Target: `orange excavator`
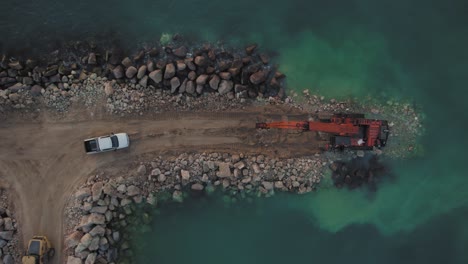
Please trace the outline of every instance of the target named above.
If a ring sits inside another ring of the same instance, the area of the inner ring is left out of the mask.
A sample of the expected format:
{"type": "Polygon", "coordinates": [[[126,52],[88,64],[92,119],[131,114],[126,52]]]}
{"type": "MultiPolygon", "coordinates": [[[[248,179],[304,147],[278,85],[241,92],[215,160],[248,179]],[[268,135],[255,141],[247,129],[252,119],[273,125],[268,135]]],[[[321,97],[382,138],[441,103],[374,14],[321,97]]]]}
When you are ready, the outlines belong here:
{"type": "Polygon", "coordinates": [[[284,121],[264,123],[256,123],[256,128],[261,129],[267,129],[274,128],[322,132],[330,134],[329,142],[324,149],[346,149],[369,150],[375,147],[380,148],[386,145],[388,139],[389,131],[388,121],[383,120],[368,119],[364,118],[364,114],[334,114],[331,118],[325,119],[320,119],[317,121],[284,121]]]}

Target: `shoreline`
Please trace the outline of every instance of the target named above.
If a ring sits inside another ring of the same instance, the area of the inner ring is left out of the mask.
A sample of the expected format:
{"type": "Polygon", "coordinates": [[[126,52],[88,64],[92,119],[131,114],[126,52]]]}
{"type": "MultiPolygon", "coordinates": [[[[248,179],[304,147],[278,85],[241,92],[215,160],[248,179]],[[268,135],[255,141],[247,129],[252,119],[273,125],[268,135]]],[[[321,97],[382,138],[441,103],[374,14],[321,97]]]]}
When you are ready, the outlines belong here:
{"type": "MultiPolygon", "coordinates": [[[[374,102],[359,103],[352,100],[338,101],[334,99],[326,100],[323,96],[311,95],[306,89],[301,97],[294,93],[287,97],[283,87],[286,76],[274,70],[266,76],[261,72],[269,67],[265,57],[254,53],[262,70],[250,73],[247,85],[243,84],[242,71],[232,67],[223,72],[215,70],[207,77],[208,66],[202,66],[203,72],[187,71],[191,60],[183,61],[185,68],[179,71],[178,62],[169,67],[170,74],[166,78],[167,64],[160,68],[148,64],[158,64],[151,59],[150,51],[143,55],[150,60],[135,66],[131,59],[124,72],[113,71],[118,67],[122,67],[128,60],[117,61],[118,66],[108,72],[109,78],[84,69],[62,75],[57,70],[57,74],[47,77],[44,87],[29,86],[30,80],[16,75],[22,82],[13,84],[0,91],[0,113],[4,119],[35,120],[42,121],[45,116],[53,122],[73,122],[78,120],[125,119],[131,117],[157,116],[161,114],[172,115],[204,111],[219,115],[229,111],[248,112],[250,108],[272,105],[283,109],[282,115],[268,113],[268,109],[258,113],[260,119],[276,119],[294,112],[309,113],[304,117],[309,119],[320,113],[353,112],[363,112],[374,118],[385,118],[392,122],[392,139],[405,144],[391,144],[384,149],[383,156],[398,159],[413,155],[417,137],[422,126],[417,112],[409,105],[390,104],[384,105],[374,102]],[[256,79],[251,80],[251,75],[261,74],[259,84],[256,79]],[[261,90],[277,92],[276,96],[269,96],[261,90]],[[217,90],[212,88],[218,76],[217,90]],[[173,78],[185,78],[181,83],[173,78]],[[192,83],[188,93],[187,82],[192,83]],[[185,81],[185,90],[181,90],[181,86],[185,81]],[[296,98],[301,98],[299,103],[294,102],[296,98]],[[46,84],[53,78],[53,82],[46,84]]],[[[134,162],[133,172],[115,179],[105,171],[93,173],[81,189],[80,200],[69,199],[65,208],[66,244],[70,249],[67,256],[77,256],[77,259],[63,260],[69,263],[81,263],[89,257],[89,264],[97,258],[111,255],[108,260],[115,260],[116,248],[108,252],[115,232],[107,228],[114,225],[113,219],[124,219],[133,212],[124,206],[154,201],[150,193],[161,191],[162,184],[168,184],[173,199],[181,201],[185,187],[197,193],[215,188],[237,193],[253,192],[255,197],[271,195],[276,190],[304,193],[314,190],[322,180],[326,170],[332,170],[332,180],[336,181],[339,174],[347,174],[342,165],[332,167],[336,160],[339,165],[362,157],[352,150],[341,153],[314,153],[309,156],[305,153],[298,153],[298,157],[272,158],[271,153],[260,158],[261,153],[240,153],[228,148],[229,153],[214,152],[219,156],[213,158],[210,153],[192,153],[178,149],[173,151],[183,156],[164,155],[172,165],[168,169],[152,164],[154,157],[142,157],[139,162],[134,162]],[[307,172],[306,166],[313,166],[312,173],[307,177],[298,175],[307,172]],[[200,159],[204,161],[194,168],[186,167],[200,159]],[[140,179],[135,184],[125,183],[133,177],[140,179]],[[77,228],[77,219],[84,217],[83,224],[77,228]],[[269,176],[263,172],[272,168],[274,172],[269,176]],[[115,192],[122,183],[126,186],[115,192]],[[127,195],[129,186],[133,195],[127,195]],[[269,165],[271,158],[277,161],[269,165]],[[101,181],[102,177],[113,179],[101,181]],[[211,162],[205,167],[203,162],[211,162]],[[109,183],[118,179],[115,184],[109,183]],[[221,170],[224,175],[218,175],[221,170]]],[[[254,142],[264,149],[278,141],[273,131],[258,131],[249,136],[256,138],[254,142]]],[[[373,150],[372,155],[383,155],[381,150],[373,150]]],[[[93,61],[93,56],[88,55],[87,66],[93,61]]],[[[343,179],[337,179],[345,185],[351,185],[343,179]]],[[[11,74],[3,69],[1,75],[11,74]]],[[[203,55],[209,57],[209,49],[203,55]]],[[[174,56],[172,49],[167,55],[174,56]]],[[[128,250],[128,243],[122,250],[128,250]]],[[[12,67],[21,68],[14,63],[12,67]]]]}

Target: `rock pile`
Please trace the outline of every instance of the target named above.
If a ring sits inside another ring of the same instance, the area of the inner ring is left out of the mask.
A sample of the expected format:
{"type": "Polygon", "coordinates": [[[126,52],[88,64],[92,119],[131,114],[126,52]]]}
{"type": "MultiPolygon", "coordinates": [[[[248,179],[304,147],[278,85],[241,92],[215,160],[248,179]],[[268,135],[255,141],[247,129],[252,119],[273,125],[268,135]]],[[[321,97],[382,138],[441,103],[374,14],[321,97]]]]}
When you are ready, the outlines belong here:
{"type": "MultiPolygon", "coordinates": [[[[256,45],[248,46],[245,51],[237,50],[229,50],[209,44],[191,47],[181,44],[171,43],[164,47],[155,47],[140,51],[132,58],[122,56],[120,52],[111,49],[100,52],[92,50],[87,54],[60,57],[58,51],[46,62],[40,62],[30,59],[22,61],[2,55],[0,62],[0,105],[16,108],[25,108],[34,103],[43,94],[46,104],[62,111],[66,109],[78,93],[98,91],[110,96],[115,92],[112,86],[116,83],[120,84],[124,93],[133,90],[127,98],[133,101],[140,101],[144,95],[145,91],[165,90],[174,95],[185,95],[196,97],[206,93],[213,93],[225,96],[230,99],[239,98],[239,99],[276,96],[281,98],[285,96],[284,87],[284,75],[277,71],[275,66],[271,64],[266,54],[256,52],[256,45]],[[88,79],[97,80],[98,86],[87,83],[88,79]],[[98,82],[114,80],[112,84],[98,82]]],[[[125,105],[125,97],[115,98],[125,105]]],[[[89,99],[94,95],[88,94],[89,99]]]]}
{"type": "MultiPolygon", "coordinates": [[[[69,234],[64,241],[69,254],[68,263],[110,263],[115,262],[120,258],[130,258],[133,253],[129,247],[128,237],[122,231],[132,225],[131,215],[135,212],[135,205],[144,204],[156,205],[158,193],[169,192],[173,201],[182,201],[187,191],[198,192],[212,190],[219,185],[227,194],[235,197],[239,195],[262,196],[272,195],[276,191],[286,191],[304,193],[312,191],[320,181],[322,176],[322,169],[326,168],[326,163],[318,157],[285,160],[269,158],[263,155],[247,156],[242,154],[234,155],[218,153],[185,154],[167,159],[159,158],[137,164],[131,176],[107,178],[100,176],[93,176],[80,188],[76,192],[66,209],[66,215],[69,234]]],[[[150,220],[146,217],[146,223],[150,220]]]]}
{"type": "Polygon", "coordinates": [[[21,251],[18,234],[18,224],[15,219],[14,216],[8,207],[9,202],[8,197],[4,191],[5,190],[1,190],[0,199],[0,263],[8,264],[19,263],[21,254],[21,251]]]}

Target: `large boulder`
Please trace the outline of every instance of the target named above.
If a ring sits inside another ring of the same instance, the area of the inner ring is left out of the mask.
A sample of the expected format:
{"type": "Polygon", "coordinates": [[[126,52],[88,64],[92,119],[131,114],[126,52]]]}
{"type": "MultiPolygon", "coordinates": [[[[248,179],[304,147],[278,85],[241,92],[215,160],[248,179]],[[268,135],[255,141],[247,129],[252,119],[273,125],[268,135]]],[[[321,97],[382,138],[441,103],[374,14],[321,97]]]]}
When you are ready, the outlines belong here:
{"type": "Polygon", "coordinates": [[[105,216],[101,214],[95,213],[91,213],[91,214],[83,216],[80,223],[77,228],[82,228],[87,226],[96,225],[100,225],[105,224],[105,216]]]}
{"type": "Polygon", "coordinates": [[[138,70],[133,66],[129,66],[131,67],[128,67],[125,74],[126,74],[126,77],[130,79],[134,77],[136,74],[138,70]]]}
{"type": "Polygon", "coordinates": [[[138,68],[137,77],[138,79],[142,79],[143,77],[144,76],[145,76],[147,70],[147,66],[145,65],[141,65],[143,66],[140,66],[139,70],[138,68]]]}
{"type": "Polygon", "coordinates": [[[128,67],[132,66],[132,62],[130,58],[128,57],[127,57],[123,59],[121,63],[126,67],[124,68],[130,68],[128,67]]]}
{"type": "Polygon", "coordinates": [[[137,187],[133,185],[129,186],[128,185],[127,191],[127,195],[130,196],[135,196],[141,194],[141,192],[140,188],[137,187]]]}
{"type": "Polygon", "coordinates": [[[9,254],[8,254],[4,256],[3,259],[3,264],[13,264],[15,263],[13,257],[9,254]]]}
{"type": "Polygon", "coordinates": [[[82,237],[83,237],[83,233],[80,231],[75,231],[69,235],[65,238],[65,244],[66,248],[73,248],[79,244],[82,237]]]}
{"type": "Polygon", "coordinates": [[[154,81],[154,82],[158,84],[159,83],[162,81],[163,74],[161,70],[160,69],[152,71],[149,75],[149,78],[154,81]]]}
{"type": "Polygon", "coordinates": [[[232,81],[222,80],[219,85],[218,92],[222,95],[229,93],[233,88],[233,83],[232,81]]]}
{"type": "Polygon", "coordinates": [[[166,65],[166,67],[164,75],[164,79],[170,79],[175,76],[175,74],[176,70],[174,64],[172,63],[170,63],[166,65]]]}
{"type": "Polygon", "coordinates": [[[79,258],[72,256],[68,256],[67,260],[67,264],[83,264],[82,260],[79,258]]]}
{"type": "Polygon", "coordinates": [[[205,74],[203,74],[199,76],[198,77],[196,80],[196,84],[199,85],[205,85],[209,76],[205,74]]]}
{"type": "Polygon", "coordinates": [[[5,217],[7,218],[3,218],[4,222],[4,229],[7,231],[14,231],[15,229],[13,225],[13,222],[11,218],[9,217],[5,217]]]}
{"type": "Polygon", "coordinates": [[[39,85],[35,85],[33,86],[32,87],[30,91],[31,95],[36,96],[42,95],[41,94],[43,88],[39,85]]]}
{"type": "Polygon", "coordinates": [[[173,77],[170,82],[171,86],[171,93],[176,93],[177,89],[180,85],[180,81],[178,77],[173,77]]]}
{"type": "Polygon", "coordinates": [[[8,241],[12,240],[13,236],[13,231],[0,231],[0,239],[2,239],[8,241]]]}
{"type": "Polygon", "coordinates": [[[96,260],[97,254],[98,253],[90,253],[87,257],[85,261],[85,264],[94,264],[96,260]]]}
{"type": "Polygon", "coordinates": [[[98,225],[94,227],[89,233],[90,235],[94,237],[95,236],[102,236],[104,235],[106,231],[104,227],[100,225],[98,225]]]}
{"type": "Polygon", "coordinates": [[[112,71],[113,74],[116,79],[120,79],[123,78],[124,74],[124,72],[123,68],[119,65],[120,66],[115,67],[112,71]]]}
{"type": "Polygon", "coordinates": [[[186,89],[185,89],[187,93],[192,94],[192,95],[195,94],[195,85],[193,81],[187,81],[186,85],[186,89]]]}
{"type": "Polygon", "coordinates": [[[217,176],[221,178],[227,177],[231,177],[232,175],[230,167],[230,163],[224,162],[219,162],[217,163],[218,169],[217,176]]]}
{"type": "Polygon", "coordinates": [[[173,50],[173,54],[178,57],[182,58],[186,57],[186,55],[188,51],[188,49],[184,46],[182,46],[173,50]]]}
{"type": "Polygon", "coordinates": [[[251,83],[256,85],[261,83],[265,81],[266,80],[268,75],[268,71],[262,70],[251,75],[249,79],[251,83]]]}
{"type": "Polygon", "coordinates": [[[213,75],[213,76],[209,82],[209,84],[212,89],[217,90],[220,82],[220,78],[216,75],[213,75]]]}
{"type": "Polygon", "coordinates": [[[197,66],[204,67],[206,64],[206,58],[203,56],[197,56],[196,58],[195,56],[194,62],[197,66]]]}
{"type": "Polygon", "coordinates": [[[100,199],[103,189],[103,183],[101,182],[96,182],[92,187],[91,189],[92,193],[92,197],[93,201],[98,201],[100,199]]]}
{"type": "Polygon", "coordinates": [[[186,170],[181,170],[181,177],[183,180],[187,180],[187,182],[190,178],[190,172],[186,170]]]}
{"type": "Polygon", "coordinates": [[[87,233],[81,238],[80,242],[83,246],[87,247],[91,244],[93,237],[88,233],[87,233]]]}
{"type": "Polygon", "coordinates": [[[200,191],[204,189],[204,186],[203,185],[199,183],[196,183],[192,185],[191,188],[191,189],[196,191],[200,191]]]}

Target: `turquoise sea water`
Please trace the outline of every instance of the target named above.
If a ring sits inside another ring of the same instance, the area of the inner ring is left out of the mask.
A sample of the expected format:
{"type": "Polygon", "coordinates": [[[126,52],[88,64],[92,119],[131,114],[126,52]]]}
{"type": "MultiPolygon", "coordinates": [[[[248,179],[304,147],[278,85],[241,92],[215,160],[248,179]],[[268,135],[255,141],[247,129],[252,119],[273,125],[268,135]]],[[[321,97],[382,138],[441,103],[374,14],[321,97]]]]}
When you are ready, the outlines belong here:
{"type": "Polygon", "coordinates": [[[283,196],[227,209],[216,199],[204,201],[189,201],[180,208],[165,208],[154,222],[153,232],[137,239],[135,243],[141,246],[140,263],[149,263],[149,259],[164,263],[292,263],[317,261],[336,263],[348,260],[353,263],[468,263],[468,230],[465,223],[468,218],[468,182],[465,151],[468,141],[466,137],[468,65],[468,2],[459,0],[449,1],[372,1],[368,0],[340,1],[205,1],[44,1],[9,1],[2,3],[4,12],[0,19],[0,49],[18,51],[57,47],[64,40],[97,36],[101,38],[112,36],[126,45],[158,41],[162,33],[181,33],[193,39],[217,41],[221,40],[232,45],[258,42],[263,49],[277,52],[275,59],[287,75],[289,91],[316,90],[328,97],[346,96],[359,97],[374,96],[383,101],[399,99],[414,103],[424,111],[426,132],[421,141],[425,151],[423,157],[393,162],[396,181],[382,185],[371,200],[364,192],[328,189],[307,196],[283,196]]]}

